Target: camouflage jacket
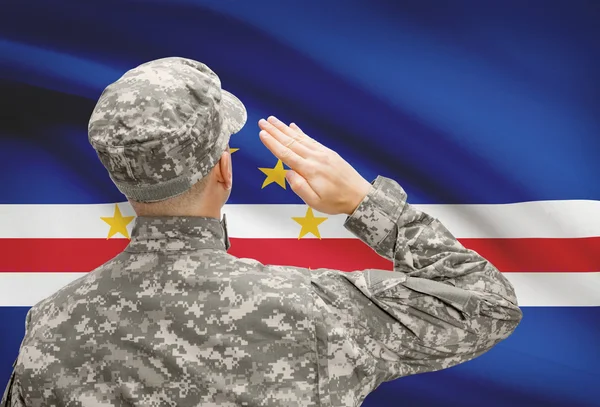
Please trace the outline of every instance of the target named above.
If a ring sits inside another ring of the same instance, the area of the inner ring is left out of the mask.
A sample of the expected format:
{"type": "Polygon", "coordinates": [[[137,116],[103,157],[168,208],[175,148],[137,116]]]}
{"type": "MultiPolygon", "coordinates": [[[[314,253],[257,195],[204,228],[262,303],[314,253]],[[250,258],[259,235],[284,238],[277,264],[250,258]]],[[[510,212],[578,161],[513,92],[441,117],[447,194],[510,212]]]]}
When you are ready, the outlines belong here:
{"type": "Polygon", "coordinates": [[[370,192],[344,226],[380,254],[394,262],[394,271],[371,269],[351,272],[270,265],[229,255],[226,230],[218,219],[194,217],[140,217],[136,219],[130,243],[121,254],[32,307],[27,316],[25,337],[1,406],[358,406],[380,383],[404,376],[447,368],[482,354],[512,333],[522,316],[511,284],[495,267],[475,252],[464,248],[439,221],[407,204],[405,191],[393,180],[378,176],[370,192]]]}

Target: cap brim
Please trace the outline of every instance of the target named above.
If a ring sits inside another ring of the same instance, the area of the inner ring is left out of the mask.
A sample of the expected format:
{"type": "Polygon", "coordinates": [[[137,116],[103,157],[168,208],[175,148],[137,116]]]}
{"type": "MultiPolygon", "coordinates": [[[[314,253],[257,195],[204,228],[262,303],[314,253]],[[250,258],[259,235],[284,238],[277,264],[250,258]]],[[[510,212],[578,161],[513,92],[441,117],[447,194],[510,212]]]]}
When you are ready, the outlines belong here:
{"type": "Polygon", "coordinates": [[[222,89],[222,98],[221,102],[223,117],[223,123],[229,134],[234,134],[240,131],[247,121],[247,112],[245,107],[241,101],[234,95],[222,89]]]}

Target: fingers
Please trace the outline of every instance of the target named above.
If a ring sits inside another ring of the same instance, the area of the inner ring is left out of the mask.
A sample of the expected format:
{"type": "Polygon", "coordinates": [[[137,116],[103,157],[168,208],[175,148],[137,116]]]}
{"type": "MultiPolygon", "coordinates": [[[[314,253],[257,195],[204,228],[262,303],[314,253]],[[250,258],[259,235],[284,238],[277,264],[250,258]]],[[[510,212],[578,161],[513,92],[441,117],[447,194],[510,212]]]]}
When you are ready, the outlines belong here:
{"type": "Polygon", "coordinates": [[[286,174],[286,178],[289,184],[292,189],[307,205],[312,206],[316,205],[320,198],[316,192],[312,189],[306,180],[300,175],[293,170],[289,170],[286,174]]]}
{"type": "MultiPolygon", "coordinates": [[[[259,122],[259,127],[263,130],[267,132],[278,141],[278,142],[287,147],[302,157],[306,157],[309,151],[306,147],[301,144],[300,137],[303,137],[295,132],[291,135],[285,134],[281,129],[281,125],[276,126],[271,122],[261,119],[259,122]]],[[[283,126],[287,127],[284,123],[283,126]]],[[[270,117],[269,120],[273,120],[270,117]]]]}
{"type": "Polygon", "coordinates": [[[290,146],[295,152],[304,157],[308,156],[315,147],[310,143],[311,139],[305,133],[294,130],[273,116],[270,116],[267,121],[260,120],[259,125],[260,128],[267,131],[284,145],[290,144],[290,146]]]}
{"type": "Polygon", "coordinates": [[[289,167],[301,173],[306,166],[304,159],[291,149],[282,144],[268,132],[263,129],[259,134],[260,138],[263,143],[272,153],[276,157],[289,167]]]}
{"type": "Polygon", "coordinates": [[[310,148],[315,148],[315,146],[320,147],[324,147],[318,141],[313,139],[304,133],[304,131],[294,123],[291,123],[289,127],[299,133],[305,137],[306,141],[305,145],[310,148]]]}

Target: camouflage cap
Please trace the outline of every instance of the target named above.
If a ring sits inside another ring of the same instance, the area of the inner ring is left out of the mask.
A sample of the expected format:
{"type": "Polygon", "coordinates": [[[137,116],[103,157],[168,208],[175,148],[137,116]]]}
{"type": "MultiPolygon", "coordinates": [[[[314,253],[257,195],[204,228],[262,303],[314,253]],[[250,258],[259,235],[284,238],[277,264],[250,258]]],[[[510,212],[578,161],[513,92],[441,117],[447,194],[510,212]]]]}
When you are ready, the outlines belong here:
{"type": "Polygon", "coordinates": [[[152,202],[164,200],[181,194],[210,172],[225,150],[231,135],[241,130],[247,119],[246,109],[239,99],[222,89],[219,77],[203,63],[184,58],[172,57],[147,62],[127,72],[103,91],[90,118],[88,129],[88,138],[119,190],[128,198],[142,202],[152,202]]]}

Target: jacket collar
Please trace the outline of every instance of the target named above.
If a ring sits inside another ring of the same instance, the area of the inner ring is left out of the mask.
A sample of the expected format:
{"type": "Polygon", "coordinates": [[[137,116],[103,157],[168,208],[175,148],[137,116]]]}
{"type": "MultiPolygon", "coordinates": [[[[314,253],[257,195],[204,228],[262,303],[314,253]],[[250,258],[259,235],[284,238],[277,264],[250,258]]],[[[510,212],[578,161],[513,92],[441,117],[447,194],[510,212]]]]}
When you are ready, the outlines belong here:
{"type": "Polygon", "coordinates": [[[227,230],[226,218],[224,214],[221,221],[215,218],[203,217],[147,217],[141,216],[136,218],[132,231],[131,240],[125,251],[132,252],[179,251],[207,249],[227,251],[230,246],[227,230]]]}

